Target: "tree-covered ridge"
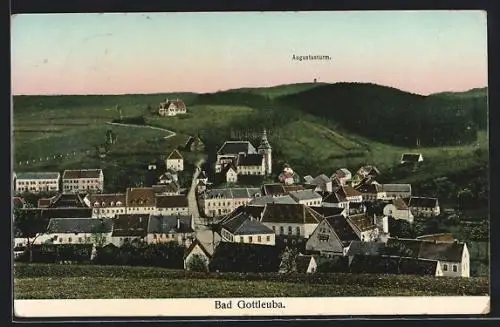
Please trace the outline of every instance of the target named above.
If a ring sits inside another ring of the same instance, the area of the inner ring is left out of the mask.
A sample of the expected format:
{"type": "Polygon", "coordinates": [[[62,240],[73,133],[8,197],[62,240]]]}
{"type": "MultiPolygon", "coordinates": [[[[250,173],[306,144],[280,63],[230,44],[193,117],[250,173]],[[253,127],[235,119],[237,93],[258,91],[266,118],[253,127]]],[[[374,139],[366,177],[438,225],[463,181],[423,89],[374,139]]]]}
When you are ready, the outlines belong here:
{"type": "Polygon", "coordinates": [[[397,145],[409,146],[418,144],[424,146],[458,145],[475,141],[478,130],[486,127],[487,103],[485,98],[451,98],[416,95],[392,88],[373,84],[359,83],[337,83],[317,87],[306,91],[278,98],[279,102],[304,111],[336,122],[350,132],[382,142],[397,145]]]}

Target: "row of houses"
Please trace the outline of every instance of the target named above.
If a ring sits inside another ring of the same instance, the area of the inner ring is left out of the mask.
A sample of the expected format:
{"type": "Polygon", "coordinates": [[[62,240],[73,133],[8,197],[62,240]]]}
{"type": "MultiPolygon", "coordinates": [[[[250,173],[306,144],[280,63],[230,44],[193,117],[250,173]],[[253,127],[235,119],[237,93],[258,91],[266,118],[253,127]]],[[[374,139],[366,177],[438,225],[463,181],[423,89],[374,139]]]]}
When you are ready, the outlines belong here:
{"type": "MultiPolygon", "coordinates": [[[[119,247],[127,243],[142,242],[150,244],[172,242],[174,241],[183,246],[189,247],[195,238],[195,234],[191,215],[164,215],[142,214],[120,214],[113,218],[95,218],[91,217],[71,218],[66,217],[60,218],[51,218],[48,223],[45,229],[40,231],[39,235],[35,240],[35,244],[92,244],[102,246],[112,244],[119,247]]],[[[17,248],[25,245],[26,241],[24,238],[18,238],[15,245],[17,248]]]]}
{"type": "MultiPolygon", "coordinates": [[[[71,193],[80,192],[95,192],[93,193],[103,192],[104,188],[104,175],[102,169],[83,169],[79,170],[64,170],[62,174],[58,172],[14,172],[13,177],[14,183],[14,192],[19,193],[30,192],[28,193],[57,192],[71,193]]],[[[174,173],[184,170],[184,159],[179,151],[175,148],[169,155],[165,161],[165,169],[174,173]]],[[[149,170],[156,168],[156,164],[150,163],[148,167],[149,170]]]]}

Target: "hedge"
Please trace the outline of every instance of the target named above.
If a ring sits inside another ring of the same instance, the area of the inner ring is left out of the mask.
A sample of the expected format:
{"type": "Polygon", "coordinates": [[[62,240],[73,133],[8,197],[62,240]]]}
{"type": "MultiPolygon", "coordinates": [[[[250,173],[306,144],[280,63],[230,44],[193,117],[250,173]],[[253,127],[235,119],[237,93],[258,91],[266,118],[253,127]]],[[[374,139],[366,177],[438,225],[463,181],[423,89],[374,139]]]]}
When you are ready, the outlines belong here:
{"type": "Polygon", "coordinates": [[[42,264],[15,264],[14,269],[14,277],[19,278],[52,277],[105,277],[139,279],[198,279],[244,281],[263,281],[308,284],[330,284],[350,286],[355,285],[361,287],[373,287],[404,288],[417,291],[428,290],[436,290],[442,294],[481,295],[489,294],[489,278],[481,277],[466,278],[446,277],[411,276],[401,275],[359,274],[337,273],[295,274],[265,273],[208,273],[178,270],[172,270],[157,268],[110,266],[80,265],[73,266],[42,264]]]}

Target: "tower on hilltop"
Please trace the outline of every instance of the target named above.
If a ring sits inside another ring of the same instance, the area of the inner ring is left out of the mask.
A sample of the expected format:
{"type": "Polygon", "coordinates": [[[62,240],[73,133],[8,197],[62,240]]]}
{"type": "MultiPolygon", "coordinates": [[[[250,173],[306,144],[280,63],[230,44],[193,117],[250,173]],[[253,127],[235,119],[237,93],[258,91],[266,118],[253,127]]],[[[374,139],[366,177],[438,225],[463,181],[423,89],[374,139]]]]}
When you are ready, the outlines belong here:
{"type": "Polygon", "coordinates": [[[267,138],[267,133],[265,129],[264,129],[262,133],[260,145],[258,147],[258,153],[262,154],[264,158],[265,172],[266,176],[272,174],[272,149],[267,138]]]}

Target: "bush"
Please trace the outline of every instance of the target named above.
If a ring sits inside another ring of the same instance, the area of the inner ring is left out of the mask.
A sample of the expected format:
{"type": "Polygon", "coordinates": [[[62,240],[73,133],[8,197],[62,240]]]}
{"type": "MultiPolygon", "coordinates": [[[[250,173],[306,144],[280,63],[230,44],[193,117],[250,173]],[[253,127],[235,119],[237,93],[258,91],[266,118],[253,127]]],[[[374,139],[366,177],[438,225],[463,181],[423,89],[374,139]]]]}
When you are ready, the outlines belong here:
{"type": "MultiPolygon", "coordinates": [[[[47,263],[68,262],[66,261],[77,263],[89,263],[90,261],[93,246],[90,244],[44,244],[40,245],[32,245],[32,262],[39,263],[47,263]]],[[[16,261],[23,262],[29,262],[29,251],[27,248],[24,253],[16,259],[16,261]]]]}
{"type": "Polygon", "coordinates": [[[193,257],[192,255],[186,265],[186,268],[191,271],[202,272],[207,272],[208,270],[208,265],[205,259],[201,256],[197,254],[193,255],[193,257]]]}

